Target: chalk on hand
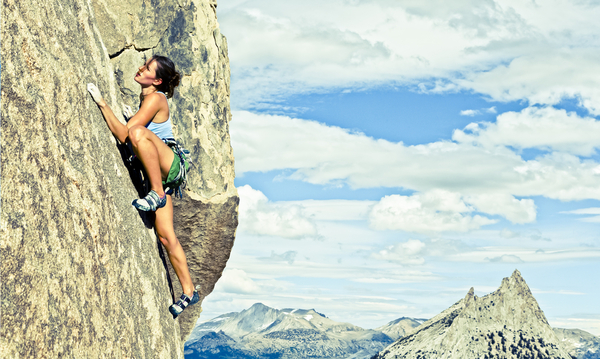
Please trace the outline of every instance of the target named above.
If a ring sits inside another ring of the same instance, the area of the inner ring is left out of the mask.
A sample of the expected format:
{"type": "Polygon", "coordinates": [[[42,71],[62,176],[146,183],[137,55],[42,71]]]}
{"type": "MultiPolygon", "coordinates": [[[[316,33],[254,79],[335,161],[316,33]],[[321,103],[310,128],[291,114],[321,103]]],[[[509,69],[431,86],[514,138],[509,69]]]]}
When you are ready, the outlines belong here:
{"type": "Polygon", "coordinates": [[[87,89],[88,91],[91,95],[94,100],[97,104],[103,100],[103,98],[99,90],[96,86],[96,85],[92,83],[88,83],[87,85],[87,89]]]}

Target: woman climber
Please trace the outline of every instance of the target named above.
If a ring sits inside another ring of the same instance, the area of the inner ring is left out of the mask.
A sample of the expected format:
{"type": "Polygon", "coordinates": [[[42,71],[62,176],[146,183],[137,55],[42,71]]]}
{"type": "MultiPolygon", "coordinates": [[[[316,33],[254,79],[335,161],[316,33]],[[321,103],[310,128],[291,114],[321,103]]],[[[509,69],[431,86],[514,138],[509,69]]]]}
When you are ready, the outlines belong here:
{"type": "Polygon", "coordinates": [[[180,171],[185,171],[185,166],[181,166],[181,159],[162,139],[173,138],[169,107],[167,98],[171,98],[180,80],[180,75],[175,69],[173,62],[166,57],[154,55],[139,68],[134,79],[141,87],[141,103],[138,111],[134,116],[129,108],[124,107],[125,116],[129,118],[127,124],[123,125],[115,116],[96,86],[91,83],[86,86],[101,111],[111,132],[123,143],[130,142],[137,157],[142,163],[148,177],[151,190],[146,197],[134,200],[132,204],[141,211],[155,211],[155,229],[160,240],[167,250],[169,259],[182,286],[183,293],[178,301],[168,308],[175,319],[186,307],[199,302],[199,294],[192,282],[184,251],[174,232],[173,217],[172,189],[167,186],[178,176],[180,171]]]}

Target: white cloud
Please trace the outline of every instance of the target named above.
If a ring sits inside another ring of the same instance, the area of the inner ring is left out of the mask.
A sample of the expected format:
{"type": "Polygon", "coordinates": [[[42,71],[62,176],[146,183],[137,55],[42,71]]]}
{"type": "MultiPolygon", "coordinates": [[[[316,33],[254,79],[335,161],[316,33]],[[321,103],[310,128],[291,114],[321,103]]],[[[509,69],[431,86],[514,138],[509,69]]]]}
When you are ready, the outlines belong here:
{"type": "Polygon", "coordinates": [[[583,208],[583,209],[561,212],[562,213],[569,214],[586,215],[590,215],[591,214],[596,216],[594,216],[580,218],[577,220],[584,222],[596,223],[600,223],[600,208],[583,208]]]}
{"type": "Polygon", "coordinates": [[[591,208],[585,208],[569,211],[565,211],[560,213],[573,214],[595,214],[600,215],[600,208],[598,207],[593,207],[591,208]]]}
{"type": "Polygon", "coordinates": [[[465,116],[471,116],[479,115],[481,111],[477,110],[467,109],[469,110],[464,110],[460,111],[460,115],[465,116]]]}
{"type": "Polygon", "coordinates": [[[245,271],[238,269],[226,269],[223,273],[222,277],[218,280],[218,290],[228,293],[245,294],[256,294],[261,292],[259,285],[254,282],[247,274],[245,271]]]}
{"type": "Polygon", "coordinates": [[[600,70],[600,65],[597,60],[597,44],[587,49],[557,49],[556,53],[552,53],[551,47],[539,54],[524,55],[514,59],[507,65],[501,65],[487,72],[474,72],[468,75],[465,80],[455,80],[459,85],[490,96],[496,101],[510,101],[526,99],[532,104],[538,104],[551,105],[559,103],[563,98],[575,98],[579,100],[580,104],[596,115],[600,114],[600,78],[597,74],[600,70]]]}
{"type": "Polygon", "coordinates": [[[239,214],[240,223],[239,227],[241,230],[260,235],[267,235],[295,239],[318,236],[317,229],[312,219],[305,215],[301,206],[297,205],[282,205],[270,202],[262,192],[252,189],[249,185],[245,185],[238,188],[238,193],[240,197],[239,214]]]}
{"type": "Polygon", "coordinates": [[[532,199],[523,199],[519,200],[508,194],[489,193],[466,197],[466,202],[476,207],[478,211],[494,215],[501,215],[513,223],[529,223],[535,221],[536,217],[536,207],[532,199]]]}
{"type": "MultiPolygon", "coordinates": [[[[222,32],[228,36],[231,63],[233,72],[237,76],[232,88],[242,106],[277,95],[329,87],[347,86],[394,81],[411,82],[418,78],[447,75],[461,69],[487,68],[479,63],[494,59],[498,54],[491,56],[482,51],[474,52],[469,49],[475,46],[483,46],[503,38],[514,38],[517,32],[508,30],[521,26],[522,20],[490,2],[448,7],[442,13],[436,7],[433,15],[416,3],[404,9],[401,4],[391,1],[362,2],[354,4],[341,0],[325,2],[310,0],[306,1],[251,1],[223,10],[219,15],[222,32]],[[468,19],[461,22],[463,16],[468,19]]],[[[505,58],[506,50],[500,57],[505,58]]]]}
{"type": "Polygon", "coordinates": [[[378,260],[382,260],[394,262],[404,265],[420,265],[425,263],[425,259],[421,256],[425,248],[425,243],[412,239],[405,242],[397,244],[373,254],[371,257],[378,260]]]}
{"type": "Polygon", "coordinates": [[[497,221],[478,215],[472,216],[465,214],[472,211],[461,198],[460,194],[441,190],[433,190],[428,192],[416,194],[410,196],[392,195],[382,198],[380,202],[373,207],[369,217],[371,227],[378,230],[393,229],[421,233],[431,233],[447,231],[465,232],[470,230],[477,229],[484,225],[492,224],[497,221]]]}
{"type": "Polygon", "coordinates": [[[551,249],[542,250],[529,247],[482,247],[463,251],[446,256],[445,259],[450,261],[482,263],[485,262],[497,262],[518,263],[519,261],[526,262],[547,263],[563,261],[584,260],[597,260],[600,256],[600,249],[583,247],[573,248],[551,249]]]}
{"type": "Polygon", "coordinates": [[[487,122],[469,124],[464,130],[456,130],[453,135],[453,140],[463,143],[472,143],[486,147],[495,146],[510,146],[521,149],[528,148],[535,148],[553,151],[558,151],[587,156],[592,155],[600,145],[600,122],[592,118],[581,118],[575,112],[568,113],[564,110],[547,107],[542,108],[534,107],[524,108],[521,112],[507,112],[499,115],[495,123],[487,122]]]}
{"type": "Polygon", "coordinates": [[[406,85],[422,84],[424,88],[452,90],[461,89],[474,90],[501,101],[526,99],[533,103],[554,104],[564,97],[580,98],[584,106],[596,113],[600,110],[600,77],[589,74],[599,74],[597,56],[600,8],[581,1],[560,0],[540,2],[526,2],[513,0],[459,1],[392,1],[388,0],[358,1],[334,0],[325,2],[314,0],[296,1],[257,0],[238,2],[233,6],[219,5],[220,28],[228,38],[232,68],[234,105],[247,108],[259,106],[261,101],[272,101],[288,94],[351,86],[361,88],[387,83],[406,85]]]}
{"type": "Polygon", "coordinates": [[[305,214],[316,221],[359,221],[367,219],[371,208],[377,201],[359,200],[310,200],[297,201],[279,202],[280,204],[293,205],[301,205],[305,214]]]}
{"type": "MultiPolygon", "coordinates": [[[[236,172],[239,176],[246,172],[292,169],[289,178],[316,184],[348,184],[351,188],[401,187],[422,192],[439,189],[460,193],[465,196],[492,193],[519,197],[542,196],[561,200],[600,199],[600,164],[592,160],[583,160],[569,153],[554,152],[526,161],[513,151],[503,146],[486,147],[470,143],[442,141],[412,146],[372,138],[359,133],[310,121],[280,116],[261,115],[236,110],[231,127],[232,144],[236,155],[236,172]]],[[[520,200],[520,210],[533,208],[529,201],[520,200]]]]}

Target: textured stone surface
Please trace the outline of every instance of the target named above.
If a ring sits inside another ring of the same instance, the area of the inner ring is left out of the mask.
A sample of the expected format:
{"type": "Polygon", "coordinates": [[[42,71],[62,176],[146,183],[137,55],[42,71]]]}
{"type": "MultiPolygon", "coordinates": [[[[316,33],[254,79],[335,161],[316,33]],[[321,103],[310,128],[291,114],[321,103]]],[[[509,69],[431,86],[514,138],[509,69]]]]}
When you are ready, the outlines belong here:
{"type": "Polygon", "coordinates": [[[233,156],[229,141],[229,78],[226,41],[219,33],[214,8],[209,1],[123,0],[50,0],[42,2],[30,0],[2,0],[1,75],[1,211],[0,215],[1,301],[0,358],[181,358],[183,343],[199,314],[200,304],[174,321],[167,309],[172,300],[158,246],[148,221],[131,206],[131,200],[138,195],[115,140],[85,88],[86,83],[95,82],[115,112],[125,103],[133,104],[139,90],[134,87],[130,78],[145,57],[158,52],[172,57],[184,74],[183,86],[171,103],[176,133],[197,160],[184,201],[176,201],[176,232],[188,256],[192,278],[202,286],[203,297],[212,290],[228,259],[237,225],[237,194],[233,184],[233,156]]]}
{"type": "Polygon", "coordinates": [[[443,358],[447,359],[506,358],[572,359],[557,338],[532,294],[519,272],[515,271],[511,277],[504,278],[499,289],[493,293],[480,298],[474,295],[473,287],[464,298],[397,341],[378,354],[373,359],[410,358],[443,358]]]}

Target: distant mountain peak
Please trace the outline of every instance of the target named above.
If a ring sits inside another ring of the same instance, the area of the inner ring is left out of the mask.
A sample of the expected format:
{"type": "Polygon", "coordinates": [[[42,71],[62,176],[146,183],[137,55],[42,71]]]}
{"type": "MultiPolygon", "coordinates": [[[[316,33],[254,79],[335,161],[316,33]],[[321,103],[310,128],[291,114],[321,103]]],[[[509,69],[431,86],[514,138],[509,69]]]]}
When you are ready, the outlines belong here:
{"type": "Polygon", "coordinates": [[[269,307],[263,304],[263,303],[258,302],[254,304],[248,309],[253,309],[264,308],[273,309],[269,307]]]}
{"type": "Polygon", "coordinates": [[[374,357],[379,359],[396,358],[420,358],[441,357],[449,359],[510,358],[571,359],[550,327],[538,304],[518,270],[515,270],[511,276],[503,279],[499,289],[492,293],[480,298],[474,294],[474,288],[471,288],[465,297],[455,304],[394,343],[374,357]]]}
{"type": "Polygon", "coordinates": [[[499,291],[503,292],[516,291],[521,294],[525,294],[531,296],[532,295],[528,286],[518,270],[515,270],[510,277],[503,278],[499,291]]]}
{"type": "Polygon", "coordinates": [[[217,352],[222,349],[228,356],[222,357],[251,358],[278,357],[285,358],[327,358],[331,357],[342,358],[366,358],[394,341],[387,334],[378,331],[364,329],[348,323],[336,322],[312,309],[274,309],[257,302],[249,308],[238,313],[232,313],[201,324],[194,329],[190,343],[185,349],[189,352],[217,352]]]}

